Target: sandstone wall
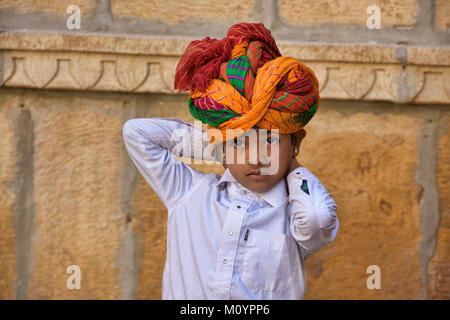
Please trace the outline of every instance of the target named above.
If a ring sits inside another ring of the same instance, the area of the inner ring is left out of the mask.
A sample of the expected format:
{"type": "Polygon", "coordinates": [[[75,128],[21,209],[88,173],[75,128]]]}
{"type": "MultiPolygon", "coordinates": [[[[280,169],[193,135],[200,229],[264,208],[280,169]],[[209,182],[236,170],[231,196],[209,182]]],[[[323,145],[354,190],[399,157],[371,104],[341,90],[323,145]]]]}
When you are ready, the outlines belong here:
{"type": "MultiPolygon", "coordinates": [[[[213,7],[211,1],[33,0],[0,0],[0,187],[0,299],[160,299],[166,236],[166,209],[137,171],[125,152],[120,129],[127,119],[139,117],[179,117],[187,121],[194,121],[187,110],[187,94],[173,90],[174,72],[178,59],[190,41],[208,36],[222,38],[230,25],[239,22],[262,22],[271,29],[283,54],[301,59],[316,72],[320,82],[321,106],[309,126],[298,160],[315,173],[333,195],[339,207],[340,229],[335,241],[307,260],[308,278],[305,299],[450,299],[450,36],[450,4],[444,0],[366,1],[323,1],[261,0],[216,2],[213,7]],[[69,290],[66,285],[69,265],[79,265],[82,274],[80,290],[69,290]],[[366,269],[372,264],[381,268],[381,289],[368,290],[366,269]],[[381,29],[371,30],[367,27],[367,6],[379,5],[381,29]],[[69,30],[65,23],[70,15],[66,10],[71,4],[80,8],[80,29],[69,30]]],[[[193,165],[196,169],[222,173],[221,166],[193,165]]]]}

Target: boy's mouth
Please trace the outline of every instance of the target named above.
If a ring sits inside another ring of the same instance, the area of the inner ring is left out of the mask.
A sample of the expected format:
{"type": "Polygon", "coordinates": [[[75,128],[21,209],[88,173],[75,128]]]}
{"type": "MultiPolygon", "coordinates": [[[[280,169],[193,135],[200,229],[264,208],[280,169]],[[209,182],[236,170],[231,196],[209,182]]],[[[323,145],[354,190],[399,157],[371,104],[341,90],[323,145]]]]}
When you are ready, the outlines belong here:
{"type": "Polygon", "coordinates": [[[247,175],[251,181],[260,182],[267,181],[267,180],[269,176],[264,174],[261,174],[261,169],[257,170],[254,170],[248,173],[247,175]]]}
{"type": "Polygon", "coordinates": [[[248,173],[247,176],[252,175],[261,175],[261,171],[259,168],[258,170],[254,170],[248,173]]]}

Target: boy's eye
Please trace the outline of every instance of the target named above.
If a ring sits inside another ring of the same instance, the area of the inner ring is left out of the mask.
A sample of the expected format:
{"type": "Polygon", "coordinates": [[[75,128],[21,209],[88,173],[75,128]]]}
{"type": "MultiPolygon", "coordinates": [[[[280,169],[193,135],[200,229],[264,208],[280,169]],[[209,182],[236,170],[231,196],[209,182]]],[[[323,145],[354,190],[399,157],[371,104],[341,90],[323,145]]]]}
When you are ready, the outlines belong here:
{"type": "Polygon", "coordinates": [[[271,144],[279,142],[278,141],[278,139],[276,138],[268,137],[267,140],[267,142],[271,144]]]}
{"type": "Polygon", "coordinates": [[[235,138],[233,142],[233,146],[238,147],[242,145],[243,143],[242,139],[237,139],[235,138]]]}

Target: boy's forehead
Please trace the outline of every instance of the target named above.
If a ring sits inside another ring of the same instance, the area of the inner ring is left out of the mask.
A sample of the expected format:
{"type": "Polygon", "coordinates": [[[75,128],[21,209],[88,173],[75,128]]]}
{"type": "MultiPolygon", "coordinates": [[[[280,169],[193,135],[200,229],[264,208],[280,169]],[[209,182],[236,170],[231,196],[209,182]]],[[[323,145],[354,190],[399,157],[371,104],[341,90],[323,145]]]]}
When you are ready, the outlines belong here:
{"type": "Polygon", "coordinates": [[[236,135],[233,137],[224,142],[221,143],[222,145],[232,143],[232,142],[242,138],[247,137],[251,135],[251,129],[257,129],[253,131],[259,136],[263,136],[264,135],[260,133],[260,129],[262,133],[262,131],[265,131],[267,136],[269,137],[273,134],[274,135],[280,135],[278,136],[284,135],[279,133],[279,129],[275,129],[273,130],[269,129],[265,129],[257,128],[254,127],[252,128],[246,132],[240,135],[236,135]]]}
{"type": "MultiPolygon", "coordinates": [[[[265,129],[257,127],[253,127],[250,129],[252,129],[259,133],[260,132],[264,131],[267,132],[268,135],[274,133],[274,134],[278,132],[279,134],[279,129],[265,129]]],[[[248,132],[245,133],[248,134],[248,132]]]]}
{"type": "MultiPolygon", "coordinates": [[[[251,129],[240,135],[236,135],[234,138],[234,140],[252,135],[252,130],[256,135],[260,136],[264,135],[262,134],[265,130],[265,134],[268,136],[272,135],[273,134],[275,135],[278,132],[279,135],[279,130],[277,129],[273,130],[273,132],[269,129],[253,128],[251,128],[251,129]]],[[[233,141],[233,139],[228,140],[231,141],[233,141]]]]}

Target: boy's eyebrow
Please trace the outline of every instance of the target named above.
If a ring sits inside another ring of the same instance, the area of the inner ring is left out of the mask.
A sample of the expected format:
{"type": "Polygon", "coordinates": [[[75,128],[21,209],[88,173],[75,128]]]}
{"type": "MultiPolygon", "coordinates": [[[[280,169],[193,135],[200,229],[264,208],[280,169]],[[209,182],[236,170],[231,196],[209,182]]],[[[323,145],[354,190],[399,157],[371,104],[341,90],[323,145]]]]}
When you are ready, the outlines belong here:
{"type": "MultiPolygon", "coordinates": [[[[248,136],[245,134],[243,135],[242,135],[238,137],[234,137],[233,140],[234,141],[236,142],[238,139],[248,136]]],[[[267,136],[271,136],[272,132],[271,131],[273,130],[267,130],[267,136]]],[[[230,139],[229,141],[231,141],[230,139]]]]}

